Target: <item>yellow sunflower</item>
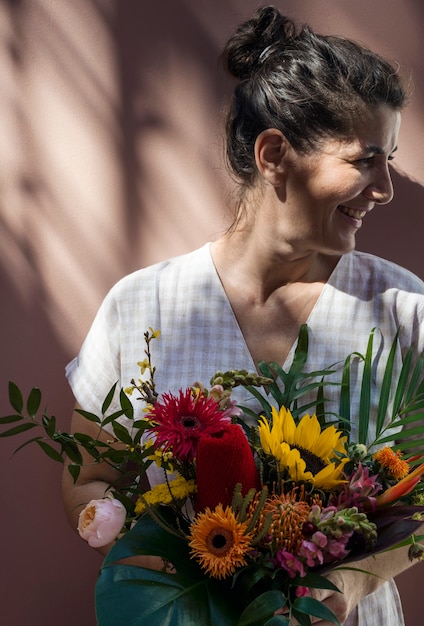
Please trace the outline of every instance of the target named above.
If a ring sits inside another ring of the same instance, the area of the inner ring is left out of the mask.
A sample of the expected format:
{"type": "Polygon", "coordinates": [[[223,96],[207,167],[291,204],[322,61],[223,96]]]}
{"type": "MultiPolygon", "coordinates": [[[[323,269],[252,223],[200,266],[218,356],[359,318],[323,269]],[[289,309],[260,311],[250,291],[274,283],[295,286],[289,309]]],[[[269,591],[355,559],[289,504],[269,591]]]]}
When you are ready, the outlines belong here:
{"type": "Polygon", "coordinates": [[[212,511],[208,508],[203,512],[197,515],[191,526],[189,544],[193,555],[200,563],[203,569],[211,576],[215,578],[224,578],[233,574],[237,568],[247,564],[245,557],[250,548],[251,534],[246,533],[247,522],[238,522],[230,506],[225,508],[220,504],[212,511]]]}
{"type": "Polygon", "coordinates": [[[316,415],[305,415],[297,425],[289,410],[282,406],[279,412],[272,407],[272,427],[265,417],[261,417],[258,427],[261,445],[265,453],[271,455],[277,460],[281,471],[287,470],[292,480],[297,481],[311,481],[316,488],[330,489],[345,481],[342,476],[343,467],[348,460],[347,456],[337,464],[332,460],[335,451],[346,454],[345,446],[346,439],[333,425],[322,430],[316,415]]]}

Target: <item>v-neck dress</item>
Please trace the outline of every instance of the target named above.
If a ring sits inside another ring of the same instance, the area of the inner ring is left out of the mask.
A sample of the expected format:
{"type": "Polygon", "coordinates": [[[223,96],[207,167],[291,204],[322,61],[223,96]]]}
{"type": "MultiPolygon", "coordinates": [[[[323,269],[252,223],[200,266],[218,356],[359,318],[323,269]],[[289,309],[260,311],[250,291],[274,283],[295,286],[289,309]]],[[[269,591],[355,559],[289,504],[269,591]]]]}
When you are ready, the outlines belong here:
{"type": "MultiPolygon", "coordinates": [[[[255,372],[255,365],[215,268],[210,251],[210,243],[199,249],[137,271],[123,278],[109,291],[98,312],[78,356],[67,366],[66,374],[76,399],[85,410],[99,414],[103,400],[114,383],[118,381],[118,387],[128,387],[132,378],[140,379],[140,369],[136,364],[145,358],[144,334],[148,328],[161,329],[161,338],[151,343],[152,360],[156,368],[155,380],[158,392],[176,392],[198,381],[208,385],[211,377],[217,370],[243,369],[255,372]]],[[[375,328],[375,346],[380,358],[373,371],[377,381],[381,379],[385,361],[396,333],[399,328],[399,344],[403,355],[412,344],[418,352],[424,351],[424,283],[406,269],[372,255],[355,251],[341,257],[308,318],[309,340],[307,371],[313,371],[337,363],[340,372],[345,357],[352,352],[365,353],[370,332],[375,328]]],[[[403,622],[397,591],[391,580],[372,595],[366,597],[345,624],[365,626],[401,626],[403,622]]],[[[359,407],[359,384],[353,374],[351,411],[352,421],[352,441],[356,435],[355,417],[359,407]]],[[[327,411],[338,412],[338,387],[327,387],[327,411]]],[[[255,400],[247,400],[245,390],[236,387],[233,397],[240,403],[255,408],[255,400]]],[[[152,467],[148,477],[152,485],[161,480],[163,476],[152,467]]],[[[282,367],[286,369],[293,360],[294,345],[282,367]]],[[[143,407],[141,401],[134,401],[136,412],[141,413],[143,407]]],[[[400,353],[394,367],[397,372],[401,366],[400,353]]],[[[370,441],[374,433],[370,423],[370,441]]]]}

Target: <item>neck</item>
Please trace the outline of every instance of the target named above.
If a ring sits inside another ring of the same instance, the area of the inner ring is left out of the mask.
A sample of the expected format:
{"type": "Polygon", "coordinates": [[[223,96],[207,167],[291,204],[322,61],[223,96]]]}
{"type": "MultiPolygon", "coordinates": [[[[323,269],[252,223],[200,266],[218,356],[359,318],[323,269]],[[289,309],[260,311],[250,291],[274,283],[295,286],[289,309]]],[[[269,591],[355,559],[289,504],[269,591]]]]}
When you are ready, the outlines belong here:
{"type": "Polygon", "coordinates": [[[292,246],[279,241],[275,242],[275,233],[270,234],[269,238],[263,237],[257,237],[254,230],[248,231],[239,231],[227,234],[212,244],[211,252],[217,271],[224,283],[238,284],[247,294],[251,294],[257,301],[264,302],[278,289],[292,283],[303,283],[326,282],[331,274],[340,257],[323,255],[315,251],[307,251],[295,250],[292,246]]]}

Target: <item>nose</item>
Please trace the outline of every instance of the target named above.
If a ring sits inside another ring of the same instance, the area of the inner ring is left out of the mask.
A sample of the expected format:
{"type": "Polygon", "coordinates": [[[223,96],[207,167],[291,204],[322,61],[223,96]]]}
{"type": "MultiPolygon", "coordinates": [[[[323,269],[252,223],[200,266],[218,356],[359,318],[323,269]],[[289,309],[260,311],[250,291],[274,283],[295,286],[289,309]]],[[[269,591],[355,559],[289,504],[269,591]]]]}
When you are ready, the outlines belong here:
{"type": "Polygon", "coordinates": [[[372,200],[374,203],[383,205],[388,203],[393,199],[394,193],[391,175],[387,162],[378,172],[376,172],[373,180],[366,188],[363,193],[366,198],[372,200]]]}

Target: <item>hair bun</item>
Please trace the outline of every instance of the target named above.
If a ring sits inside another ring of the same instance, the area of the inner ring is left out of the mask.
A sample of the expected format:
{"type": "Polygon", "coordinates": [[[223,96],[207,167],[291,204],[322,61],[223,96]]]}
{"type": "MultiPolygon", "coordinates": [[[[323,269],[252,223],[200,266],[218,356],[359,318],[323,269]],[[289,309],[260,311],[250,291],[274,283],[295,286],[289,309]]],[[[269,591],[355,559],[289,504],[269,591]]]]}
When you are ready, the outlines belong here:
{"type": "Polygon", "coordinates": [[[248,78],[260,67],[265,52],[275,43],[283,44],[293,38],[296,34],[296,27],[293,21],[285,17],[275,8],[271,6],[267,6],[256,11],[252,18],[240,25],[234,34],[228,41],[223,52],[224,63],[230,74],[241,80],[248,78]]]}

